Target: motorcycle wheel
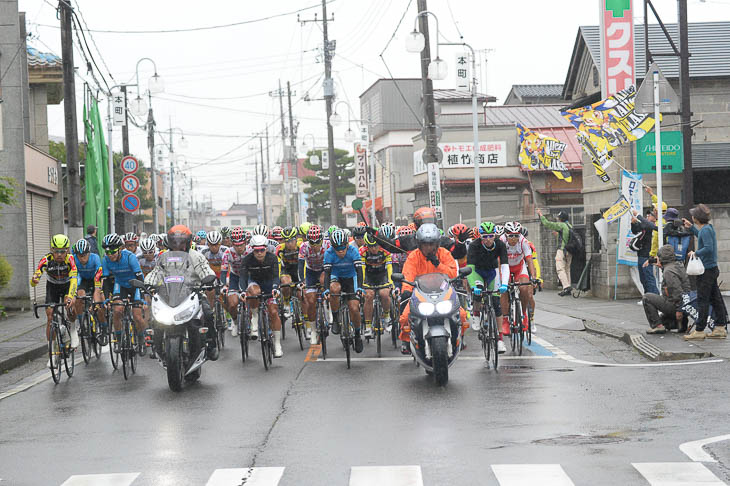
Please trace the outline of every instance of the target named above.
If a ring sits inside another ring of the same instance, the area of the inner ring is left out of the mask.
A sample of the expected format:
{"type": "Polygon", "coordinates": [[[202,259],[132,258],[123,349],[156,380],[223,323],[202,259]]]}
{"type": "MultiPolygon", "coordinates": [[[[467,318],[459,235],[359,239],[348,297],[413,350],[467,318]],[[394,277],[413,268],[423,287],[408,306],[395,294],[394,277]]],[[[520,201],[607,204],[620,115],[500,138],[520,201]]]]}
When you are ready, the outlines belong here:
{"type": "Polygon", "coordinates": [[[433,375],[438,386],[445,386],[448,381],[448,363],[447,346],[449,345],[446,337],[432,338],[431,344],[433,371],[433,375]]]}
{"type": "Polygon", "coordinates": [[[174,336],[169,338],[166,348],[166,368],[169,388],[174,392],[178,392],[182,390],[184,379],[182,340],[182,336],[174,336]]]}

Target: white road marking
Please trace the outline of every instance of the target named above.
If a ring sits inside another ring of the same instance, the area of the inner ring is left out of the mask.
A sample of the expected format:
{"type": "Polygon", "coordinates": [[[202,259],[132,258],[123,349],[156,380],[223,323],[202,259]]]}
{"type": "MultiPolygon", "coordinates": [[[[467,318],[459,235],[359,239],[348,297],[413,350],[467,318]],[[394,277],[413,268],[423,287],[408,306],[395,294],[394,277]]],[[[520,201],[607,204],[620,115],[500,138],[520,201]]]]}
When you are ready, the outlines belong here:
{"type": "Polygon", "coordinates": [[[699,462],[717,462],[713,457],[703,450],[703,447],[709,444],[722,441],[730,440],[730,434],[718,436],[684,443],[679,446],[679,449],[688,456],[691,460],[699,462]]]}
{"type": "Polygon", "coordinates": [[[508,464],[506,465],[491,465],[492,469],[500,485],[501,486],[574,486],[573,482],[567,475],[559,464],[508,464]]]}
{"type": "MultiPolygon", "coordinates": [[[[51,378],[50,371],[47,367],[42,370],[21,381],[20,384],[3,393],[0,393],[0,401],[4,399],[24,391],[51,378]]],[[[83,363],[83,356],[75,353],[75,367],[83,363]]],[[[62,380],[69,377],[65,374],[65,369],[62,369],[62,380]]],[[[75,371],[73,376],[76,376],[75,371]]],[[[80,346],[78,350],[80,353],[80,346]]]]}
{"type": "Polygon", "coordinates": [[[247,486],[277,486],[282,477],[285,467],[254,467],[252,468],[238,468],[216,469],[207,481],[206,486],[236,486],[244,484],[247,486]]]}
{"type": "Polygon", "coordinates": [[[681,366],[700,365],[725,362],[723,359],[711,359],[688,361],[677,361],[654,363],[631,363],[627,364],[617,363],[608,363],[594,362],[577,359],[555,346],[541,338],[533,336],[533,340],[553,353],[556,357],[573,363],[599,367],[622,367],[631,368],[654,367],[681,366]]]}
{"type": "Polygon", "coordinates": [[[719,479],[708,469],[703,464],[695,462],[677,462],[673,463],[631,463],[649,483],[652,486],[726,486],[724,482],[719,479]]]}
{"type": "Polygon", "coordinates": [[[352,467],[350,477],[349,486],[423,486],[423,481],[420,466],[375,466],[373,467],[352,467]]]}
{"type": "Polygon", "coordinates": [[[76,475],[69,477],[61,486],[130,486],[141,473],[116,473],[114,474],[102,474],[76,475]]]}

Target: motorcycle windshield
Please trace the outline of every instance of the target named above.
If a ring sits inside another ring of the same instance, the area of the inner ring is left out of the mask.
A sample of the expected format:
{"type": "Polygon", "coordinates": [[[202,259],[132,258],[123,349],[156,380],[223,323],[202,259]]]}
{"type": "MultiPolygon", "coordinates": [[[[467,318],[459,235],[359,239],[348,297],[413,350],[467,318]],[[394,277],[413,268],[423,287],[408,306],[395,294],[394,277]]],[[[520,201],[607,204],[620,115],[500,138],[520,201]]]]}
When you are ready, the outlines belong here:
{"type": "Polygon", "coordinates": [[[189,260],[189,254],[186,252],[172,252],[168,251],[158,257],[157,266],[162,273],[162,284],[156,288],[158,296],[169,306],[175,307],[181,304],[192,292],[194,287],[191,283],[197,281],[193,278],[194,272],[193,266],[189,260]]]}
{"type": "Polygon", "coordinates": [[[425,293],[437,293],[445,291],[449,284],[448,279],[444,274],[438,273],[430,273],[417,277],[415,282],[419,290],[425,293]]]}

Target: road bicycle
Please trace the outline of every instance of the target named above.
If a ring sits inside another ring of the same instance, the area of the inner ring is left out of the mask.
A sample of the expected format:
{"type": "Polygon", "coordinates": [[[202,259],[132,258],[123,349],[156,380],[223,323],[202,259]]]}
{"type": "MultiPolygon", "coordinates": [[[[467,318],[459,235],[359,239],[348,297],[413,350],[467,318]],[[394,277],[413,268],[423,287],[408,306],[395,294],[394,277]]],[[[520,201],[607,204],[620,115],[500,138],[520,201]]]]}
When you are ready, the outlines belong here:
{"type": "MultiPolygon", "coordinates": [[[[273,293],[267,293],[254,296],[246,296],[246,300],[259,300],[259,340],[261,344],[262,356],[265,368],[267,371],[272,364],[274,347],[273,342],[273,331],[271,331],[267,302],[275,297],[273,293]]],[[[250,328],[250,311],[246,313],[247,324],[250,328]]]]}
{"type": "MultiPolygon", "coordinates": [[[[350,297],[356,297],[361,309],[363,304],[363,299],[361,291],[354,293],[348,293],[330,294],[331,296],[340,297],[340,306],[337,312],[339,313],[341,326],[340,338],[346,354],[347,369],[351,368],[351,350],[354,350],[355,342],[355,330],[351,321],[348,303],[350,297]]],[[[361,319],[360,330],[361,337],[363,335],[364,325],[364,320],[361,319]]]]}
{"type": "Polygon", "coordinates": [[[91,359],[92,353],[99,360],[102,348],[106,340],[106,330],[103,330],[97,321],[95,313],[96,306],[104,302],[93,302],[93,296],[85,296],[81,297],[77,296],[77,299],[82,299],[85,308],[80,316],[80,327],[79,331],[82,353],[85,364],[88,364],[91,359]]]}
{"type": "MultiPolygon", "coordinates": [[[[367,286],[365,290],[370,290],[374,291],[372,320],[373,338],[376,343],[376,350],[378,358],[382,356],[382,348],[381,337],[385,331],[383,327],[382,320],[383,312],[382,303],[380,299],[379,292],[382,289],[392,289],[392,284],[383,284],[385,285],[371,286],[367,286]]],[[[388,297],[392,299],[392,291],[390,296],[388,297]]],[[[364,305],[360,307],[364,310],[364,305]]],[[[363,323],[364,321],[364,313],[363,315],[363,323]]],[[[368,337],[368,341],[372,338],[368,337]]]]}
{"type": "Polygon", "coordinates": [[[118,354],[121,356],[123,375],[126,381],[131,374],[136,373],[137,363],[137,357],[140,353],[140,348],[144,343],[139,343],[136,327],[132,313],[132,308],[141,308],[142,304],[137,302],[133,302],[128,299],[124,299],[116,302],[111,302],[111,308],[116,307],[123,307],[122,318],[122,330],[120,340],[118,347],[118,354]]]}
{"type": "MultiPolygon", "coordinates": [[[[485,291],[483,290],[479,299],[482,303],[486,302],[486,305],[482,304],[480,315],[480,323],[478,335],[487,364],[492,363],[492,367],[496,370],[498,366],[498,348],[499,334],[496,315],[492,300],[493,296],[499,298],[499,291],[485,291]]],[[[476,301],[478,297],[472,297],[476,301]]]]}
{"type": "Polygon", "coordinates": [[[59,384],[62,371],[62,363],[69,378],[73,376],[75,365],[74,357],[76,352],[70,345],[70,324],[66,316],[66,307],[64,303],[42,304],[38,304],[34,303],[34,316],[39,319],[38,308],[53,308],[52,314],[48,344],[48,352],[50,363],[51,373],[54,383],[59,384]]]}
{"type": "Polygon", "coordinates": [[[510,330],[510,340],[512,353],[516,348],[519,355],[522,355],[524,338],[526,331],[531,337],[531,320],[529,316],[529,312],[522,308],[522,304],[520,297],[519,287],[524,286],[532,286],[533,282],[517,282],[511,281],[508,286],[509,306],[508,318],[510,330]],[[528,325],[526,330],[524,323],[525,316],[527,316],[528,325]]]}
{"type": "MultiPolygon", "coordinates": [[[[283,285],[280,287],[288,287],[292,289],[288,304],[290,311],[290,315],[292,328],[296,331],[300,347],[300,350],[304,350],[304,342],[306,339],[306,335],[304,327],[304,322],[302,316],[301,303],[297,294],[298,284],[294,283],[283,285]]],[[[284,336],[285,320],[283,310],[285,305],[281,296],[279,302],[280,316],[282,324],[282,340],[284,336]]]]}

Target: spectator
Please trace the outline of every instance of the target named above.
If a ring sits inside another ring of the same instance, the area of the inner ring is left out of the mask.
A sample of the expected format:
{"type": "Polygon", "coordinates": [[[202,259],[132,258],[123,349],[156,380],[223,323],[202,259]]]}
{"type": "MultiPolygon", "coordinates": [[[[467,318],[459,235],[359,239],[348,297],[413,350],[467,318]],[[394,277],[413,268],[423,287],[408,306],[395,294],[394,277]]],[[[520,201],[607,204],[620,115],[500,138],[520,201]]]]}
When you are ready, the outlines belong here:
{"type": "MultiPolygon", "coordinates": [[[[657,211],[658,201],[658,197],[654,194],[652,189],[648,186],[644,186],[647,193],[651,196],[653,212],[654,221],[655,225],[659,224],[666,225],[666,222],[664,214],[668,211],[668,208],[666,202],[662,201],[662,213],[663,215],[661,223],[657,223],[658,216],[657,211]]],[[[656,258],[657,252],[660,245],[658,235],[658,228],[655,227],[655,232],[652,233],[652,237],[650,253],[649,253],[651,257],[656,258]]]]}
{"type": "Polygon", "coordinates": [[[676,261],[674,251],[671,245],[664,245],[657,251],[657,266],[663,269],[662,294],[650,293],[645,293],[642,299],[643,305],[650,327],[646,334],[663,334],[668,329],[677,328],[679,332],[685,332],[687,321],[681,309],[683,302],[682,295],[690,291],[689,279],[681,262],[676,261]],[[662,312],[662,318],[658,313],[662,312]]]}
{"type": "Polygon", "coordinates": [[[570,268],[572,256],[565,248],[569,240],[570,232],[572,226],[568,222],[568,213],[562,210],[558,214],[558,222],[549,221],[542,213],[538,207],[537,212],[540,217],[541,222],[545,227],[554,231],[558,237],[558,248],[555,256],[556,270],[563,289],[557,294],[561,296],[569,295],[572,290],[570,274],[570,268]]]}
{"type": "Polygon", "coordinates": [[[700,259],[704,267],[704,273],[697,276],[697,295],[699,316],[693,332],[685,336],[685,340],[703,340],[707,337],[709,338],[722,339],[727,337],[727,311],[718,284],[719,271],[717,263],[717,242],[716,235],[713,225],[709,223],[711,214],[708,206],[700,204],[689,210],[693,223],[683,218],[684,226],[692,231],[697,238],[697,252],[690,252],[690,257],[696,254],[700,259]],[[713,332],[706,336],[704,331],[707,325],[710,304],[717,318],[713,332]]]}
{"type": "Polygon", "coordinates": [[[650,264],[650,256],[655,233],[657,230],[655,214],[653,210],[648,210],[645,217],[641,216],[638,212],[634,210],[631,222],[631,232],[637,235],[643,235],[640,239],[641,243],[637,255],[637,261],[640,280],[645,294],[650,293],[655,294],[659,294],[653,268],[650,264]]]}
{"type": "Polygon", "coordinates": [[[98,229],[93,225],[87,225],[87,234],[85,237],[89,244],[91,253],[99,255],[98,244],[96,234],[98,229]]]}
{"type": "Polygon", "coordinates": [[[664,228],[663,233],[664,239],[663,243],[671,245],[674,249],[675,253],[675,258],[686,265],[688,252],[694,250],[694,239],[690,230],[683,226],[678,209],[669,207],[664,216],[667,222],[664,228]]]}

